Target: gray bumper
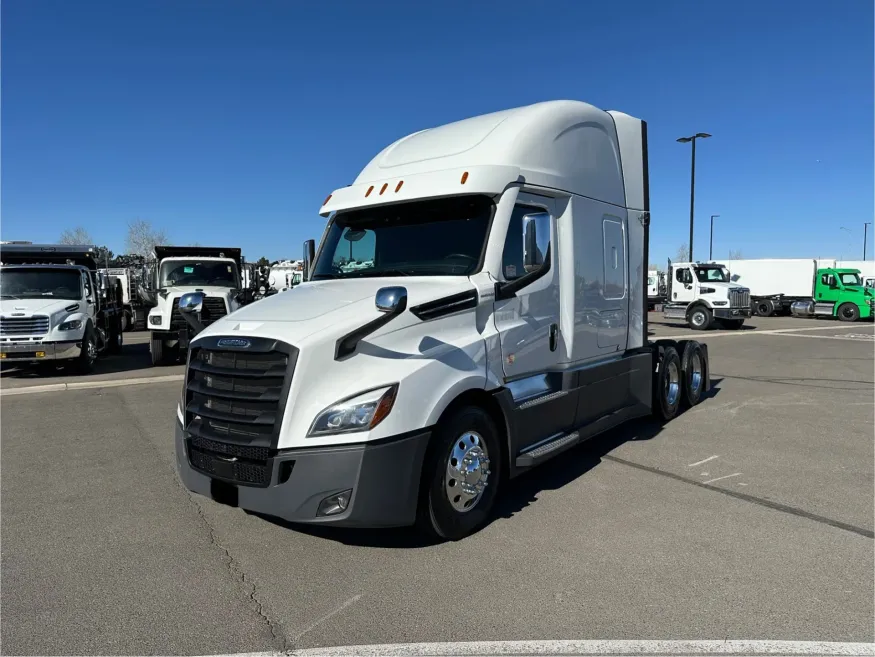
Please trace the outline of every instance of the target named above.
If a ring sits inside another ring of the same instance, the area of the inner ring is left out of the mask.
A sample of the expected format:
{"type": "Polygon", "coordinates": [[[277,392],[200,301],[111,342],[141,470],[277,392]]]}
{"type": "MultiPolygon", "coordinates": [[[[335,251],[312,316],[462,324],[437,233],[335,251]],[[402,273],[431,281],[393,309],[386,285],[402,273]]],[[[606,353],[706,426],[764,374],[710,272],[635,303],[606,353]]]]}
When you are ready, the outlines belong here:
{"type": "Polygon", "coordinates": [[[81,354],[82,340],[69,342],[13,343],[0,343],[0,352],[4,363],[19,362],[31,363],[55,360],[67,360],[76,358],[81,354]]]}
{"type": "Polygon", "coordinates": [[[743,319],[751,317],[752,312],[750,307],[742,308],[715,308],[713,310],[713,317],[720,319],[743,319]]]}
{"type": "Polygon", "coordinates": [[[177,418],[175,433],[177,467],[181,480],[189,490],[223,503],[293,522],[353,527],[385,527],[411,525],[415,520],[421,469],[430,434],[428,430],[375,444],[361,444],[286,450],[280,451],[267,462],[270,469],[270,483],[265,487],[242,485],[216,479],[192,467],[187,452],[188,446],[186,434],[177,418]],[[320,501],[331,495],[351,489],[353,493],[348,508],[341,513],[329,516],[316,516],[320,501]]]}

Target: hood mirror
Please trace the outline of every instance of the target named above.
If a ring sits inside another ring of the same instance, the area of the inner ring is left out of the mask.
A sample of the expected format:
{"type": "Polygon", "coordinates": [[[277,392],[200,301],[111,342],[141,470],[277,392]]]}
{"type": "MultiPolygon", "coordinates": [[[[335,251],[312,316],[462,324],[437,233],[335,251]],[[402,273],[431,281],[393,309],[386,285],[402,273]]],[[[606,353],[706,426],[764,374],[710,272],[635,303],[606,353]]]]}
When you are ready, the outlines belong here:
{"type": "Polygon", "coordinates": [[[181,296],[179,303],[179,309],[181,313],[192,313],[196,314],[201,312],[205,295],[201,292],[190,292],[181,296]]]}
{"type": "Polygon", "coordinates": [[[380,312],[398,314],[404,311],[407,306],[407,288],[400,286],[393,286],[378,289],[375,299],[375,303],[376,307],[380,312]]]}

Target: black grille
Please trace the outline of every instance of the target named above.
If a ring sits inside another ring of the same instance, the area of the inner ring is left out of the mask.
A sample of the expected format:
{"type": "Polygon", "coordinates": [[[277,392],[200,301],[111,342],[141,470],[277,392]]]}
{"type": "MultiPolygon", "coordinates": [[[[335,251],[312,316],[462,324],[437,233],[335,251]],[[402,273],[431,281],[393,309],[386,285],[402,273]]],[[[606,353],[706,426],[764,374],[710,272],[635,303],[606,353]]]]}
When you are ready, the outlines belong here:
{"type": "MultiPolygon", "coordinates": [[[[227,311],[224,299],[220,297],[205,297],[202,305],[202,309],[200,318],[203,325],[208,325],[227,315],[227,311]]],[[[188,325],[179,310],[179,298],[174,298],[172,308],[170,322],[170,330],[176,330],[188,327],[188,325]]]]}
{"type": "Polygon", "coordinates": [[[294,347],[275,341],[252,338],[250,348],[235,350],[214,348],[222,338],[212,337],[197,343],[191,348],[186,376],[185,415],[190,461],[192,467],[216,478],[243,485],[262,486],[269,485],[285,400],[288,392],[297,351],[294,347]]]}
{"type": "Polygon", "coordinates": [[[196,469],[223,479],[246,485],[267,486],[270,482],[271,466],[270,462],[253,462],[233,460],[194,448],[190,447],[189,454],[191,465],[196,469]]]}

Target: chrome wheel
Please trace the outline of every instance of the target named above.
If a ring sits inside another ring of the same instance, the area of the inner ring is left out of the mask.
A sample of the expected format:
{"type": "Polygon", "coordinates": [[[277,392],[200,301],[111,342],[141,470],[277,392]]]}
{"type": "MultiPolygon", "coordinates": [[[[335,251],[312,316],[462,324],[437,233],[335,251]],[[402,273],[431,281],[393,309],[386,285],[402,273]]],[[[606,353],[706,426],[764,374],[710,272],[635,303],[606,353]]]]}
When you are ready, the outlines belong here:
{"type": "Polygon", "coordinates": [[[678,366],[676,362],[669,362],[665,378],[664,391],[665,397],[669,405],[673,406],[677,403],[680,393],[680,376],[678,366]]]}
{"type": "Polygon", "coordinates": [[[699,390],[702,383],[702,373],[703,375],[702,360],[700,354],[696,351],[692,356],[689,364],[691,376],[690,383],[691,390],[699,390]]]}
{"type": "Polygon", "coordinates": [[[490,474],[489,465],[490,463],[485,443],[480,435],[474,432],[465,432],[454,443],[447,462],[445,481],[445,489],[448,501],[455,510],[463,513],[471,510],[477,505],[488,483],[487,479],[490,474]]]}
{"type": "Polygon", "coordinates": [[[86,355],[89,365],[95,364],[97,357],[97,348],[95,340],[92,338],[87,340],[86,345],[86,355]]]}
{"type": "Polygon", "coordinates": [[[705,322],[705,314],[701,311],[695,311],[692,316],[692,321],[695,326],[703,326],[705,322]]]}

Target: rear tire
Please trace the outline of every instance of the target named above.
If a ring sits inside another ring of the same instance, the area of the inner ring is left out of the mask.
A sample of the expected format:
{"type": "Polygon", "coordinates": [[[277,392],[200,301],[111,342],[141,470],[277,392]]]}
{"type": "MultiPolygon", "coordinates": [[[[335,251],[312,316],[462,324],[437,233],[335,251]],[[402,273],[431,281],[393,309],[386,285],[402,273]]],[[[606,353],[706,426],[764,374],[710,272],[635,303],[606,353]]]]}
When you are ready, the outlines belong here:
{"type": "Polygon", "coordinates": [[[501,447],[498,430],[488,413],[475,405],[459,409],[440,421],[431,439],[424,462],[421,479],[421,494],[417,512],[417,524],[420,530],[433,537],[445,540],[458,540],[474,532],[487,521],[497,495],[501,476],[501,447]]]}
{"type": "Polygon", "coordinates": [[[705,386],[707,379],[706,362],[704,352],[697,341],[689,341],[684,346],[681,361],[681,369],[683,376],[683,401],[689,408],[698,404],[705,392],[705,386]]]}
{"type": "Polygon", "coordinates": [[[652,407],[654,415],[664,421],[672,420],[678,413],[682,395],[682,368],[680,358],[676,349],[672,346],[659,347],[659,353],[656,367],[653,376],[653,398],[652,407]]]}
{"type": "Polygon", "coordinates": [[[107,351],[112,354],[117,354],[121,353],[123,344],[123,328],[122,323],[123,319],[121,317],[113,322],[113,326],[110,329],[108,339],[108,344],[107,351]]]}
{"type": "Polygon", "coordinates": [[[854,303],[844,303],[837,309],[837,316],[840,321],[850,322],[854,322],[858,320],[860,316],[859,308],[854,303]]]}
{"type": "Polygon", "coordinates": [[[691,310],[688,315],[688,323],[691,328],[695,330],[705,330],[709,328],[712,322],[713,315],[707,307],[702,305],[698,305],[691,310]]]}
{"type": "Polygon", "coordinates": [[[761,300],[756,302],[753,309],[756,315],[763,317],[767,317],[771,316],[774,312],[775,308],[773,302],[769,300],[761,300]]]}

